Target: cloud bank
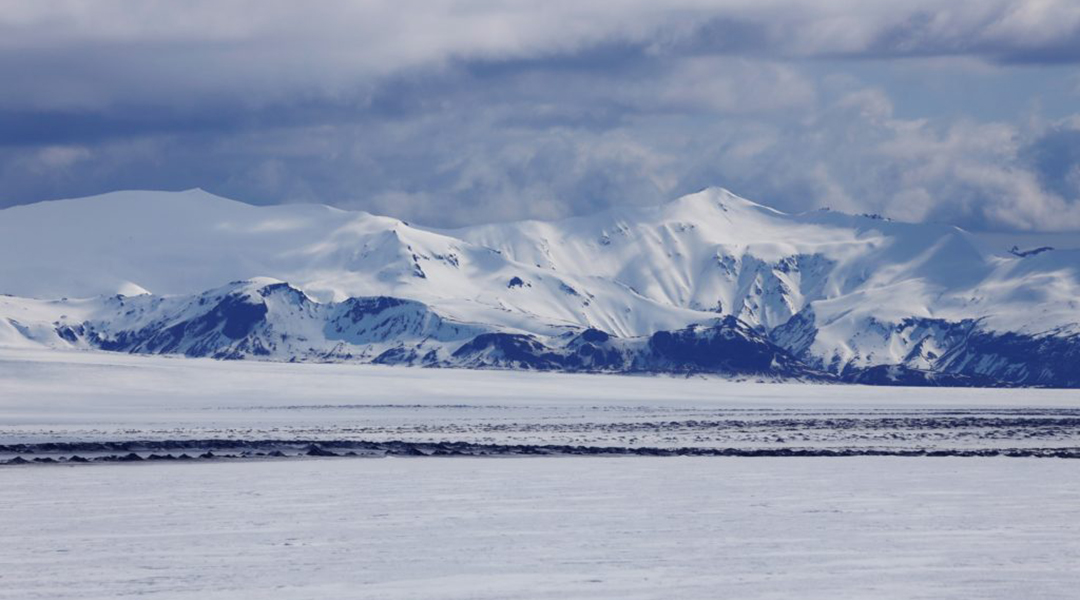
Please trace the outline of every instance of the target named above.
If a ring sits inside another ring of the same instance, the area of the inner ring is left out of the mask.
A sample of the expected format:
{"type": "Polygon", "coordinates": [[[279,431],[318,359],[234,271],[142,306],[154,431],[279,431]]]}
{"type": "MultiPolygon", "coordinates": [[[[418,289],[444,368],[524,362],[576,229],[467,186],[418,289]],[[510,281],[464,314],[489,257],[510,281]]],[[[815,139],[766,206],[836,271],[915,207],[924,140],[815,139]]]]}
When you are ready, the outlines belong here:
{"type": "Polygon", "coordinates": [[[320,2],[308,7],[276,1],[157,2],[12,0],[0,17],[0,206],[128,188],[182,189],[195,186],[254,203],[323,202],[447,227],[494,220],[565,217],[623,204],[652,204],[714,184],[789,211],[825,206],[912,220],[945,220],[980,230],[1080,230],[1080,117],[1072,107],[1080,97],[1080,5],[1066,0],[909,0],[889,4],[848,1],[506,2],[502,1],[320,2]]]}

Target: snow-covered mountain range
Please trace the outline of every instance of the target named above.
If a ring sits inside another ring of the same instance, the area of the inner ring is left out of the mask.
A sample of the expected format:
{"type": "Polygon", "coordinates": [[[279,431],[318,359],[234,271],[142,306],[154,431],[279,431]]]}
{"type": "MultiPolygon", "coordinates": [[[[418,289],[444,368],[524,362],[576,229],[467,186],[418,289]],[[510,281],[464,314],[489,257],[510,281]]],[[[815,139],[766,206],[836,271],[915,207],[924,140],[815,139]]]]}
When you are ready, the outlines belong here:
{"type": "Polygon", "coordinates": [[[1020,236],[981,236],[941,224],[911,224],[826,211],[787,215],[720,189],[709,189],[660,206],[625,208],[559,221],[494,224],[455,230],[436,230],[385,217],[315,205],[252,206],[202,192],[121,192],[88,198],[46,202],[0,210],[0,294],[0,345],[47,346],[227,358],[623,372],[706,372],[726,375],[896,384],[1080,386],[1080,244],[1060,235],[1051,248],[1020,236]]]}

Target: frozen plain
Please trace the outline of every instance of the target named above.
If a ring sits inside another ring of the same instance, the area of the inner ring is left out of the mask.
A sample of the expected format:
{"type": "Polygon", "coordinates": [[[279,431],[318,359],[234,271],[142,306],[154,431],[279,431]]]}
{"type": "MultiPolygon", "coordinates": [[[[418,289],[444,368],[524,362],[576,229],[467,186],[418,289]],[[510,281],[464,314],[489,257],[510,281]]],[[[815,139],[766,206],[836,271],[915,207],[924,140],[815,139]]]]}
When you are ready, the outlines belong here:
{"type": "Polygon", "coordinates": [[[968,458],[442,458],[322,459],[214,463],[9,467],[0,473],[0,599],[141,597],[179,599],[289,598],[468,599],[553,598],[788,598],[811,599],[861,598],[1073,599],[1080,584],[1080,521],[1077,516],[1080,482],[1074,461],[1050,459],[968,458]]]}
{"type": "Polygon", "coordinates": [[[452,441],[491,444],[572,444],[613,447],[813,447],[847,448],[1080,447],[1080,400],[1075,390],[937,389],[739,382],[718,379],[425,369],[333,364],[296,364],[154,357],[98,352],[0,349],[0,435],[8,444],[95,440],[244,439],[452,441]]]}
{"type": "MultiPolygon", "coordinates": [[[[0,598],[485,598],[1075,598],[1080,576],[1080,461],[1043,458],[865,457],[791,458],[553,456],[538,458],[316,458],[121,464],[0,466],[0,598]]],[[[961,448],[1078,446],[1075,391],[872,388],[687,379],[433,370],[359,366],[237,363],[91,353],[0,350],[0,437],[5,443],[200,438],[329,440],[358,438],[517,444],[564,443],[605,446],[961,448]]]]}

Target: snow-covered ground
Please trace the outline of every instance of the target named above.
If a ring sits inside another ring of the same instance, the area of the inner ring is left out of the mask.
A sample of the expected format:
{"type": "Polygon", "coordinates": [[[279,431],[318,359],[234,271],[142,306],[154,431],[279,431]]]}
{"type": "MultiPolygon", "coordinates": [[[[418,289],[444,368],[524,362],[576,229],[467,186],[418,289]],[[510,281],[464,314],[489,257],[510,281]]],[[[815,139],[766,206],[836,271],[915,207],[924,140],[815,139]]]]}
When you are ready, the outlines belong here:
{"type": "Polygon", "coordinates": [[[1074,599],[1080,586],[1080,538],[1078,462],[1046,459],[879,458],[586,458],[310,459],[296,461],[4,468],[0,477],[0,599],[146,597],[157,599],[316,598],[440,599],[709,598],[832,600],[877,598],[1074,599]]]}
{"type": "Polygon", "coordinates": [[[223,460],[88,464],[32,464],[34,458],[71,456],[47,444],[299,440],[330,445],[342,441],[462,442],[507,448],[556,443],[619,448],[782,448],[959,450],[1080,447],[1080,405],[1074,391],[885,388],[854,386],[740,383],[714,379],[423,369],[348,365],[229,362],[88,352],[0,350],[0,446],[32,463],[0,465],[0,600],[147,597],[158,599],[316,598],[443,599],[626,598],[1074,598],[1080,583],[1080,461],[1040,458],[846,456],[839,458],[584,456],[331,458],[246,456],[223,460]]]}
{"type": "Polygon", "coordinates": [[[71,351],[0,350],[0,437],[6,444],[85,441],[207,439],[388,440],[520,444],[569,444],[593,446],[754,448],[758,447],[897,448],[1080,448],[1080,403],[1074,390],[941,389],[733,382],[720,379],[453,370],[330,364],[292,364],[157,357],[71,351]]]}

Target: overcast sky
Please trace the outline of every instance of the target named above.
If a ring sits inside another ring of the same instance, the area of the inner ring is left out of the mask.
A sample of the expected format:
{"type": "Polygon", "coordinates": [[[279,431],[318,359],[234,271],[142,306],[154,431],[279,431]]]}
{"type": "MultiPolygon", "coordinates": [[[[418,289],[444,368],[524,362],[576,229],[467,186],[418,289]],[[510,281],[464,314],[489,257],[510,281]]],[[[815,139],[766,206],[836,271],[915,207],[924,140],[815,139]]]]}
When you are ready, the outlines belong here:
{"type": "Polygon", "coordinates": [[[525,218],[557,218],[625,204],[655,204],[714,184],[789,212],[823,207],[996,230],[1080,230],[1080,3],[1075,0],[831,0],[417,1],[91,1],[5,0],[0,11],[0,206],[125,189],[202,189],[251,203],[320,202],[444,226],[525,218]]]}

